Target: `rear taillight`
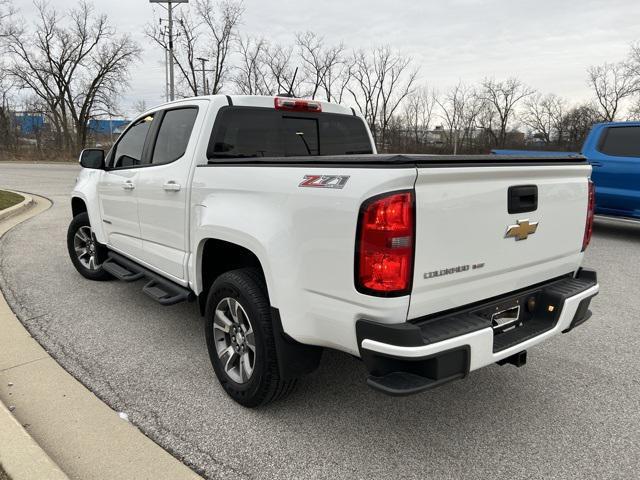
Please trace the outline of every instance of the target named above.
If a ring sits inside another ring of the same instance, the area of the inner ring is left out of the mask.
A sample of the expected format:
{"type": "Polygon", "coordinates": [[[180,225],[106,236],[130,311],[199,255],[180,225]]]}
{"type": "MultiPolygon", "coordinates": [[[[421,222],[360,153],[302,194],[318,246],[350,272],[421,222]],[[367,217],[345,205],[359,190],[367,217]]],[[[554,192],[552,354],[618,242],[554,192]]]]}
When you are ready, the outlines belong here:
{"type": "Polygon", "coordinates": [[[414,256],[414,236],[415,230],[414,195],[413,191],[402,191],[374,197],[363,203],[360,212],[356,247],[355,270],[355,282],[357,290],[364,293],[380,296],[397,296],[409,294],[411,287],[414,256]]]}
{"type": "Polygon", "coordinates": [[[274,105],[276,110],[294,111],[317,112],[322,112],[321,104],[319,102],[290,98],[274,97],[274,105]]]}
{"type": "Polygon", "coordinates": [[[585,228],[582,247],[582,251],[585,251],[590,242],[592,234],[593,228],[594,213],[595,203],[595,190],[593,182],[590,179],[588,182],[588,207],[585,228]]]}

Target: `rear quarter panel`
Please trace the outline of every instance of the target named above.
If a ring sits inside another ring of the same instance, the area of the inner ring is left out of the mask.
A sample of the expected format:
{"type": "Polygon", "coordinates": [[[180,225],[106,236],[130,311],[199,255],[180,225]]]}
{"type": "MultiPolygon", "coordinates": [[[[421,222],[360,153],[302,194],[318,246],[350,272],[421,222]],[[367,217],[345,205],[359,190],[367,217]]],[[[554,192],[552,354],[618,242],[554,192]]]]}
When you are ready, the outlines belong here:
{"type": "Polygon", "coordinates": [[[360,317],[392,324],[406,321],[409,304],[409,296],[386,299],[364,295],[356,291],[354,284],[354,262],[355,240],[359,208],[365,199],[381,193],[414,187],[416,168],[359,168],[307,166],[244,166],[214,165],[196,167],[193,184],[191,217],[192,243],[191,251],[196,252],[195,260],[192,264],[194,288],[198,294],[202,287],[197,255],[207,238],[215,238],[241,245],[256,254],[264,270],[272,306],[279,308],[285,332],[300,342],[336,348],[358,355],[355,333],[355,323],[360,317]],[[313,188],[298,187],[306,174],[348,175],[349,179],[343,189],[313,188]]]}

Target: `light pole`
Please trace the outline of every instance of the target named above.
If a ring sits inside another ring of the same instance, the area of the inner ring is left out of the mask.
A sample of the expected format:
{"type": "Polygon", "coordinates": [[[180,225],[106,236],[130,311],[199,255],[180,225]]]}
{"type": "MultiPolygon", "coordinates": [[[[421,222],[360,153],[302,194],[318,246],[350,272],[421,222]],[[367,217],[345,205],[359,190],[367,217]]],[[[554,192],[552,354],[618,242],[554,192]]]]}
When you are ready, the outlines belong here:
{"type": "Polygon", "coordinates": [[[202,65],[202,85],[203,93],[204,95],[208,95],[207,88],[205,64],[208,60],[208,59],[202,57],[198,57],[197,60],[201,61],[202,65]]]}
{"type": "Polygon", "coordinates": [[[175,99],[175,87],[174,64],[173,41],[173,4],[176,3],[180,4],[183,3],[188,3],[189,0],[149,0],[150,3],[160,3],[158,4],[167,3],[168,21],[168,38],[169,50],[168,54],[169,58],[169,98],[171,102],[175,99]]]}

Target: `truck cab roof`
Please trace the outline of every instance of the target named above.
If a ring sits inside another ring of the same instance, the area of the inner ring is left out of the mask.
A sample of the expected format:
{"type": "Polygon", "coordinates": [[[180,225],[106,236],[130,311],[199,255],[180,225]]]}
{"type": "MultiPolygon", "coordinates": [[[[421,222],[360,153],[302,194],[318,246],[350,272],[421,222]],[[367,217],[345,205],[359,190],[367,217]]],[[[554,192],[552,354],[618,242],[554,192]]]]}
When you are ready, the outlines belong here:
{"type": "Polygon", "coordinates": [[[322,112],[351,115],[357,115],[354,109],[346,107],[342,105],[316,99],[305,99],[281,96],[247,95],[230,95],[218,94],[205,96],[189,97],[175,100],[155,107],[150,110],[154,110],[176,104],[181,104],[189,101],[206,99],[207,100],[219,98],[226,98],[227,102],[231,105],[253,107],[274,108],[274,103],[276,98],[295,100],[300,100],[319,104],[322,112]]]}

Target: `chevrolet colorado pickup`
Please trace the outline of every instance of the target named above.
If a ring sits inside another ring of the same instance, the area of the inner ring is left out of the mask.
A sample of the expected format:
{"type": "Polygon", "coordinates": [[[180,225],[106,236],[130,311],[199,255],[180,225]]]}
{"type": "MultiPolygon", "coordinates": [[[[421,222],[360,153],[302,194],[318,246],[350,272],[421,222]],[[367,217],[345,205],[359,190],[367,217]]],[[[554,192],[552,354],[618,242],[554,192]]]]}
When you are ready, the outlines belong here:
{"type": "Polygon", "coordinates": [[[365,121],[354,110],[330,103],[280,97],[218,95],[181,100],[152,109],[131,123],[108,153],[90,148],[80,154],[82,169],[71,196],[72,219],[68,231],[68,252],[78,273],[91,280],[119,279],[142,287],[143,292],[163,305],[196,300],[205,319],[205,337],[213,368],[224,390],[238,403],[253,408],[290,393],[299,377],[316,369],[324,348],[337,349],[361,358],[369,372],[367,384],[390,395],[412,394],[467,376],[469,372],[494,363],[523,365],[527,349],[557,334],[569,331],[589,318],[589,302],[599,289],[595,272],[580,267],[592,231],[593,195],[589,165],[583,157],[534,159],[523,157],[398,155],[378,154],[365,121]]]}

